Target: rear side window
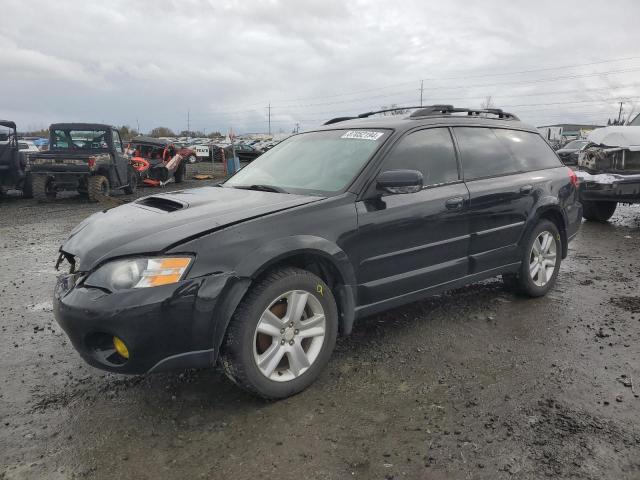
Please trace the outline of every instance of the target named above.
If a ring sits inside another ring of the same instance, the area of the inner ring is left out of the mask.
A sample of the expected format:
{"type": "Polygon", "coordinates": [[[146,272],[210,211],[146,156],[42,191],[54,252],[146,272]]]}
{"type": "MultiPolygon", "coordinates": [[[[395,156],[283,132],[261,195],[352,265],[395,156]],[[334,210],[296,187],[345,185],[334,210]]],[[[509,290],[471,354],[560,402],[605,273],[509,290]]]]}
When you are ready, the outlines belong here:
{"type": "Polygon", "coordinates": [[[494,131],[497,136],[507,147],[513,156],[517,169],[521,171],[527,171],[559,167],[561,163],[549,145],[537,134],[529,132],[501,129],[495,129],[494,131]]]}
{"type": "Polygon", "coordinates": [[[451,136],[447,128],[432,128],[411,133],[401,139],[386,159],[384,165],[383,170],[407,169],[420,171],[424,176],[424,186],[448,183],[459,180],[457,164],[451,136]]]}
{"type": "Polygon", "coordinates": [[[457,127],[454,129],[460,150],[462,163],[465,179],[467,180],[513,173],[519,170],[515,164],[508,149],[504,143],[500,141],[492,129],[476,127],[457,127]]]}

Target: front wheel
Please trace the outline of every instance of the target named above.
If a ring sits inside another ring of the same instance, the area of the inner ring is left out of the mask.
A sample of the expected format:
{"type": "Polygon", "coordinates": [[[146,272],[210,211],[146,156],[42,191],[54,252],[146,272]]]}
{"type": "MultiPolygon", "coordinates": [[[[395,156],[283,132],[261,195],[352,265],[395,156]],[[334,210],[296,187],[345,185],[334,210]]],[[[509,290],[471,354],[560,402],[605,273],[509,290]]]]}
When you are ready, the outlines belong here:
{"type": "Polygon", "coordinates": [[[132,166],[134,165],[129,165],[127,169],[127,186],[123,189],[125,194],[134,194],[137,189],[139,179],[139,175],[137,170],[132,166]]]}
{"type": "Polygon", "coordinates": [[[583,209],[583,217],[590,221],[595,221],[604,223],[608,221],[614,213],[617,207],[617,202],[599,201],[582,201],[583,209]]]}
{"type": "Polygon", "coordinates": [[[542,220],[535,227],[528,236],[524,244],[524,251],[521,266],[518,273],[503,275],[503,279],[507,287],[532,297],[544,296],[555,284],[558,274],[562,257],[562,241],[558,230],[555,224],[547,220],[542,220]]]}
{"type": "Polygon", "coordinates": [[[254,285],[238,307],[231,320],[222,346],[220,361],[227,376],[241,388],[266,399],[280,399],[296,394],[309,386],[319,375],[328,362],[335,345],[338,327],[338,317],[335,299],[329,287],[317,276],[307,271],[295,268],[285,268],[272,271],[254,285]]]}
{"type": "Polygon", "coordinates": [[[25,178],[22,186],[23,198],[28,199],[34,198],[33,197],[33,183],[31,174],[27,174],[25,178]]]}

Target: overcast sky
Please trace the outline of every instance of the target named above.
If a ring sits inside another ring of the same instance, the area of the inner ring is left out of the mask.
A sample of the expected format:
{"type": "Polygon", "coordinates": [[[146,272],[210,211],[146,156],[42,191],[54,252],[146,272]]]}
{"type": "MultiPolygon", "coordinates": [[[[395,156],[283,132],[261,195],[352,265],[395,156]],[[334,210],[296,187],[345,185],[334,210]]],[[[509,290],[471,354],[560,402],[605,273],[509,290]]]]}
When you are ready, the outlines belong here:
{"type": "Polygon", "coordinates": [[[131,125],[145,131],[164,125],[178,131],[186,129],[189,112],[191,130],[252,132],[267,131],[267,104],[272,103],[272,130],[290,132],[297,121],[302,129],[311,129],[332,116],[363,112],[389,104],[414,105],[420,102],[420,81],[424,81],[424,104],[441,103],[477,107],[490,95],[494,105],[518,114],[522,119],[538,125],[565,122],[603,122],[618,114],[618,101],[624,101],[627,114],[636,102],[640,107],[640,1],[424,1],[340,1],[106,0],[97,2],[77,0],[2,0],[0,7],[0,118],[14,119],[22,130],[40,128],[56,121],[92,121],[131,125]]]}

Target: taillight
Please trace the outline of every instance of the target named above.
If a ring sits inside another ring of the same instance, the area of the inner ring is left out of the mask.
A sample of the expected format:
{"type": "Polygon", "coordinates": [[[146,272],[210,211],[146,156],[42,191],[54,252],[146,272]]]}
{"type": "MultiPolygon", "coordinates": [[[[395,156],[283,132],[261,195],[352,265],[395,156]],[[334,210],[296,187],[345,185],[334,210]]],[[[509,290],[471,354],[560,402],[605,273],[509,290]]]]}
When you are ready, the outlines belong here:
{"type": "Polygon", "coordinates": [[[579,181],[578,177],[574,171],[570,168],[568,168],[569,178],[572,185],[577,188],[579,185],[579,181]]]}
{"type": "Polygon", "coordinates": [[[88,164],[89,168],[93,168],[95,167],[96,159],[95,157],[89,157],[88,160],[88,164]]]}

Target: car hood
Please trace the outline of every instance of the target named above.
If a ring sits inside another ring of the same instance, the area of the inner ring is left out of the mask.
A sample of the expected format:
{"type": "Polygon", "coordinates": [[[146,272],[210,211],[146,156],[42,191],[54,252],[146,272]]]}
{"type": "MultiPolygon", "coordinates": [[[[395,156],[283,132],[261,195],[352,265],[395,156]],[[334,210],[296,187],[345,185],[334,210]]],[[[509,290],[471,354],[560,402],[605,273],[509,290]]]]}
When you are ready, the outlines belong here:
{"type": "Polygon", "coordinates": [[[149,196],[128,204],[93,214],[73,229],[69,237],[61,247],[61,251],[74,256],[77,271],[87,271],[108,259],[122,256],[160,252],[184,242],[234,224],[320,200],[322,197],[256,191],[217,187],[204,187],[149,196]]]}

